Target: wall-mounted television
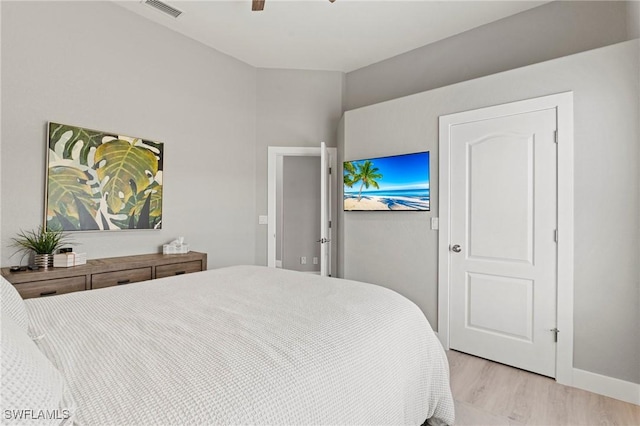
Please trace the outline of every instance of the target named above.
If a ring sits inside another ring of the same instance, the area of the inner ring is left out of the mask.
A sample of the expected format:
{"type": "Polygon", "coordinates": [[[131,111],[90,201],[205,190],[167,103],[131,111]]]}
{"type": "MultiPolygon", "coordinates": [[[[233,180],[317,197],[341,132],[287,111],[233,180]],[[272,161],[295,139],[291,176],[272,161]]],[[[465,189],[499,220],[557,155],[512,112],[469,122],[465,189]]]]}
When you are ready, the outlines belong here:
{"type": "Polygon", "coordinates": [[[343,174],[344,192],[343,207],[345,211],[430,211],[430,180],[429,151],[416,153],[348,161],[344,162],[343,174]]]}

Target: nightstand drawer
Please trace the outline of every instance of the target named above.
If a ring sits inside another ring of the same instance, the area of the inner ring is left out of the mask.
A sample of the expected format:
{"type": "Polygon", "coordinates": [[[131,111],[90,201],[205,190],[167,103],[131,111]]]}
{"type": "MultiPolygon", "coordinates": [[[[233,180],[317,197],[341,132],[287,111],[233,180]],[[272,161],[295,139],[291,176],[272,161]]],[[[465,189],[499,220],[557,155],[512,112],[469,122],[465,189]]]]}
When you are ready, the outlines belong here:
{"type": "Polygon", "coordinates": [[[31,282],[13,285],[23,298],[23,299],[43,297],[56,295],[85,290],[85,276],[74,277],[31,282]]]}
{"type": "Polygon", "coordinates": [[[91,275],[91,288],[96,289],[113,286],[132,283],[142,281],[151,280],[152,276],[151,267],[146,267],[144,268],[130,269],[126,270],[94,274],[91,275]]]}
{"type": "Polygon", "coordinates": [[[187,262],[165,265],[160,265],[156,267],[156,278],[160,278],[177,275],[181,275],[187,273],[197,272],[202,271],[202,261],[191,261],[187,262]]]}

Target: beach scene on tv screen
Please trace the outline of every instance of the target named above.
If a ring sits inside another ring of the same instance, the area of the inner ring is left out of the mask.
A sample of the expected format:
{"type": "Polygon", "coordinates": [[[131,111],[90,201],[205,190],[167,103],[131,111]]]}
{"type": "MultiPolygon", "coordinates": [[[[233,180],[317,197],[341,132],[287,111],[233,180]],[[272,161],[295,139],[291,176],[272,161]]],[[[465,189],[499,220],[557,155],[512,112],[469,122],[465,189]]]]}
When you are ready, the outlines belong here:
{"type": "Polygon", "coordinates": [[[429,166],[429,152],[417,153],[344,162],[343,172],[344,188],[344,211],[382,211],[387,210],[428,211],[430,207],[429,166]]]}

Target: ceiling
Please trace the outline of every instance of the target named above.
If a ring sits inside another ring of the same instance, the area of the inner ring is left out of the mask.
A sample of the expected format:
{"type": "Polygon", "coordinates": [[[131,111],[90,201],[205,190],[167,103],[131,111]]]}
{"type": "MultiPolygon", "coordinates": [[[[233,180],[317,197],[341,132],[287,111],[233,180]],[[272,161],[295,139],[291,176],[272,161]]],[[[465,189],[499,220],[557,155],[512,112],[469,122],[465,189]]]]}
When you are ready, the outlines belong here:
{"type": "Polygon", "coordinates": [[[263,12],[251,12],[251,0],[210,0],[206,1],[176,0],[162,1],[184,12],[177,18],[170,17],[139,0],[116,1],[120,6],[256,67],[338,71],[349,72],[411,50],[543,4],[548,1],[466,1],[336,0],[333,4],[326,0],[267,0],[263,12]]]}

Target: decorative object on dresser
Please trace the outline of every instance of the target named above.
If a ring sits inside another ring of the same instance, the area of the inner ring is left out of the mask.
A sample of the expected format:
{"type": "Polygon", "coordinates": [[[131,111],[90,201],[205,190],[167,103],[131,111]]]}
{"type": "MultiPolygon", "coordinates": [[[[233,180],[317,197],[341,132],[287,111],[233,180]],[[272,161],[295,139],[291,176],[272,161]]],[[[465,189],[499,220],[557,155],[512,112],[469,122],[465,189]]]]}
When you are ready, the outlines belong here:
{"type": "Polygon", "coordinates": [[[77,253],[72,251],[70,252],[66,252],[53,255],[53,266],[57,268],[58,267],[69,267],[78,266],[86,264],[87,260],[87,253],[77,253]]]}
{"type": "Polygon", "coordinates": [[[30,256],[33,252],[35,266],[45,269],[53,266],[53,253],[64,245],[70,242],[68,235],[61,230],[46,230],[41,225],[37,230],[25,231],[20,231],[17,237],[12,238],[12,246],[17,248],[17,253],[23,253],[23,256],[30,256]]]}
{"type": "Polygon", "coordinates": [[[163,143],[145,139],[50,122],[48,132],[47,167],[45,218],[46,229],[59,228],[69,231],[138,229],[160,229],[162,224],[163,154],[163,143]]]}
{"type": "Polygon", "coordinates": [[[55,268],[44,271],[37,271],[11,272],[9,268],[2,268],[1,273],[8,281],[12,283],[24,299],[41,297],[132,283],[194,272],[207,270],[207,254],[192,251],[186,254],[174,255],[151,254],[95,259],[90,260],[84,265],[66,268],[55,268]]]}
{"type": "Polygon", "coordinates": [[[184,237],[180,236],[175,240],[167,244],[163,244],[163,254],[183,254],[189,252],[188,244],[184,243],[184,237]]]}

